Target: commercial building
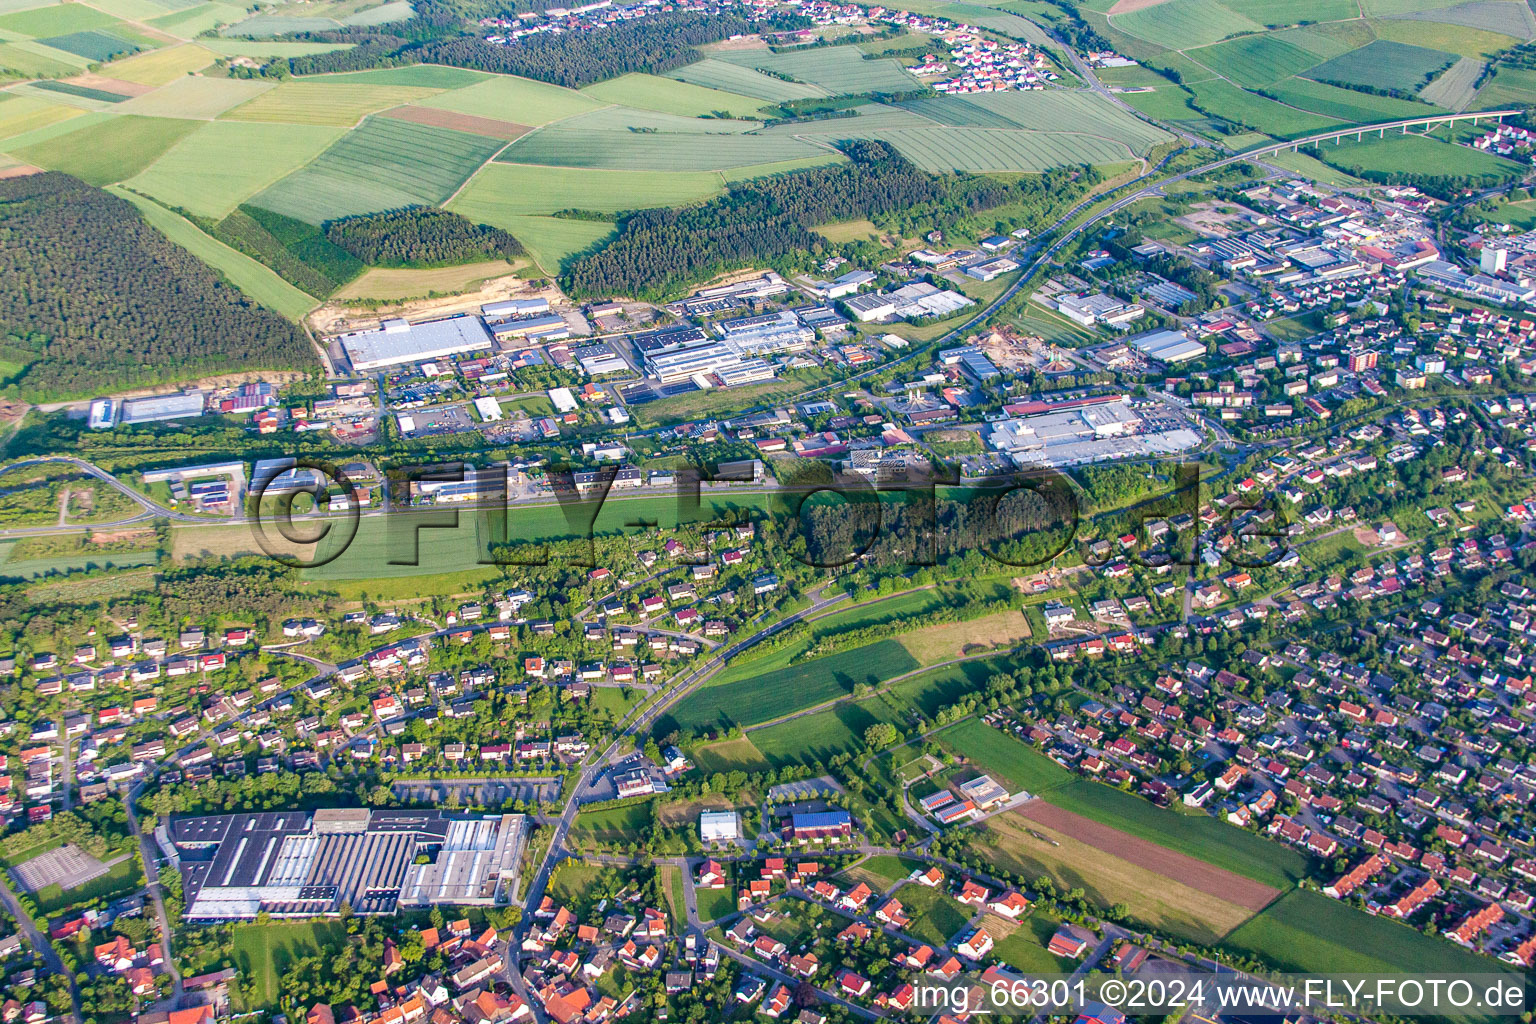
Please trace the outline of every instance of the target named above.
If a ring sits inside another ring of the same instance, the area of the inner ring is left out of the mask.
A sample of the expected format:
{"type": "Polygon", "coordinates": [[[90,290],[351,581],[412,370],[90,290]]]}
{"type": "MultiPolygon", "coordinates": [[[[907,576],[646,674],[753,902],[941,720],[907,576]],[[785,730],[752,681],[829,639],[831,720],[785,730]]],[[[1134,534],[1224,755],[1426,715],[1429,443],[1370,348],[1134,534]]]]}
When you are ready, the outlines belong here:
{"type": "Polygon", "coordinates": [[[1182,330],[1160,329],[1126,338],[1126,344],[1145,356],[1169,364],[1176,364],[1202,357],[1207,353],[1204,344],[1191,339],[1182,330]]]}
{"type": "Polygon", "coordinates": [[[851,837],[851,817],[848,811],[839,809],[819,812],[803,813],[796,812],[791,815],[789,827],[785,831],[785,837],[806,840],[819,840],[851,837]]]}
{"type": "Polygon", "coordinates": [[[1002,275],[1018,270],[1020,266],[1016,261],[1005,257],[1001,257],[967,266],[963,271],[968,277],[985,282],[989,282],[1002,275]]]}
{"type": "Polygon", "coordinates": [[[556,314],[545,314],[491,323],[489,329],[498,341],[504,342],[515,339],[523,339],[529,342],[539,342],[556,340],[568,337],[571,333],[570,328],[564,317],[556,314]]]}
{"type": "Polygon", "coordinates": [[[379,328],[340,335],[338,340],[354,371],[361,372],[421,362],[443,357],[491,349],[492,337],[480,319],[468,314],[414,324],[401,319],[382,320],[379,328]]]}
{"type": "Polygon", "coordinates": [[[90,406],[88,423],[89,429],[96,430],[109,429],[115,425],[117,415],[119,411],[118,403],[112,398],[101,398],[93,401],[90,406]]]}
{"type": "Polygon", "coordinates": [[[829,282],[822,280],[811,280],[807,282],[807,289],[813,294],[826,299],[835,299],[854,294],[863,286],[876,280],[876,274],[865,270],[853,270],[829,282]]]}
{"type": "Polygon", "coordinates": [[[437,811],[378,810],[344,808],[235,814],[174,819],[168,827],[168,838],[180,865],[188,921],[252,920],[261,912],[274,917],[308,917],[338,914],[344,904],[357,914],[390,914],[403,907],[423,907],[441,904],[505,905],[516,891],[521,854],[526,838],[526,818],[521,815],[449,816],[437,811]]]}
{"type": "Polygon", "coordinates": [[[706,843],[739,840],[741,836],[740,816],[734,811],[702,811],[700,817],[700,840],[706,843]]]}
{"type": "Polygon", "coordinates": [[[584,373],[594,376],[602,374],[624,372],[629,369],[628,365],[608,344],[598,343],[573,349],[571,354],[580,365],[584,373]]]}
{"type": "Polygon", "coordinates": [[[203,414],[206,399],[201,391],[194,390],[175,394],[126,399],[122,402],[121,423],[127,425],[195,417],[203,414]]]}
{"type": "Polygon", "coordinates": [[[982,383],[1000,376],[1001,372],[991,360],[976,346],[964,346],[941,351],[937,356],[943,365],[958,365],[965,374],[978,383],[982,383]]]}

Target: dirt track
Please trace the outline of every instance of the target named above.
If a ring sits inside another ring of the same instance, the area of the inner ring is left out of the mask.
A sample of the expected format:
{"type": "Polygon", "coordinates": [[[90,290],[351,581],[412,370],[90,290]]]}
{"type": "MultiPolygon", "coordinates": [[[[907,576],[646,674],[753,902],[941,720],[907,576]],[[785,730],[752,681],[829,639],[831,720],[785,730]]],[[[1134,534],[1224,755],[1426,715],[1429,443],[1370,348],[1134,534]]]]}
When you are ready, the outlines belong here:
{"type": "Polygon", "coordinates": [[[1014,813],[1148,870],[1168,877],[1199,891],[1255,911],[1263,910],[1280,892],[1276,889],[1102,824],[1040,800],[1032,800],[1020,806],[1014,813]]]}

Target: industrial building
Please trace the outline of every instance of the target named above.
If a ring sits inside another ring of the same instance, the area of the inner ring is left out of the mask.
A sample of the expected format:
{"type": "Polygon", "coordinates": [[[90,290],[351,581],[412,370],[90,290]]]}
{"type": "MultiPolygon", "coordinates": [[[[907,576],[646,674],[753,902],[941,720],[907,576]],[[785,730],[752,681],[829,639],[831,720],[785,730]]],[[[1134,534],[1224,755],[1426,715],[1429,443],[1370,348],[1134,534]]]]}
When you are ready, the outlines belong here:
{"type": "Polygon", "coordinates": [[[392,914],[398,909],[442,904],[505,905],[516,891],[520,860],[527,829],[524,815],[448,816],[437,810],[379,810],[340,808],[178,818],[168,825],[168,837],[180,867],[187,908],[185,918],[194,921],[249,920],[264,912],[273,917],[306,917],[338,914],[344,904],[357,914],[392,914]]]}
{"type": "Polygon", "coordinates": [[[1206,345],[1189,338],[1185,332],[1179,330],[1161,329],[1126,338],[1126,344],[1145,356],[1169,364],[1186,362],[1206,355],[1206,345]]]}
{"type": "Polygon", "coordinates": [[[1038,466],[1056,467],[1177,452],[1197,446],[1201,435],[1187,427],[1149,431],[1140,415],[1133,408],[1129,396],[1122,395],[1102,401],[1062,403],[1055,407],[1048,403],[1036,403],[1046,409],[1038,414],[1002,420],[992,424],[987,439],[992,447],[1008,455],[1019,467],[1038,466]]]}
{"type": "Polygon", "coordinates": [[[202,416],[206,399],[201,391],[194,390],[175,394],[125,399],[122,403],[120,422],[125,425],[172,420],[202,416]]]}
{"type": "Polygon", "coordinates": [[[705,341],[677,348],[669,348],[648,352],[645,357],[648,374],[664,385],[690,380],[697,383],[702,379],[708,384],[713,377],[722,386],[730,387],[773,378],[773,368],[760,359],[744,357],[735,345],[727,341],[713,342],[705,341]]]}
{"type": "Polygon", "coordinates": [[[779,312],[722,322],[716,328],[722,338],[729,342],[738,353],[744,355],[772,352],[793,352],[806,350],[815,339],[814,330],[803,323],[794,311],[784,310],[779,312]]]}
{"type": "Polygon", "coordinates": [[[1081,325],[1090,327],[1099,324],[1115,326],[1126,324],[1143,316],[1145,312],[1144,307],[1136,303],[1128,303],[1103,293],[1084,295],[1069,294],[1055,298],[1056,308],[1066,317],[1081,325]]]}
{"type": "Polygon", "coordinates": [[[443,357],[492,349],[492,337],[478,316],[465,315],[413,324],[401,319],[382,320],[379,328],[340,335],[338,340],[354,371],[361,372],[421,362],[443,357]]]}

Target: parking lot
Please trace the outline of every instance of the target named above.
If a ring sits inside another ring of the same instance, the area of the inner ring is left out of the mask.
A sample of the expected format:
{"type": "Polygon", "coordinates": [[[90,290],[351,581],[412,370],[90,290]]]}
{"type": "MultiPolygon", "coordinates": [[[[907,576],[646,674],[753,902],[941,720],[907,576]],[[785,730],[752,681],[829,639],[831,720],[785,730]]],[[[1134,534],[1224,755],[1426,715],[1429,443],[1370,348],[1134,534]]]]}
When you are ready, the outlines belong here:
{"type": "Polygon", "coordinates": [[[109,865],[83,852],[71,843],[38,855],[13,869],[17,879],[24,888],[34,893],[55,884],[66,890],[80,886],[106,873],[109,865]]]}
{"type": "Polygon", "coordinates": [[[441,804],[446,802],[450,793],[456,793],[461,805],[498,806],[510,800],[546,802],[558,799],[561,784],[556,779],[481,778],[471,779],[403,781],[394,783],[393,792],[400,800],[422,804],[441,804]]]}

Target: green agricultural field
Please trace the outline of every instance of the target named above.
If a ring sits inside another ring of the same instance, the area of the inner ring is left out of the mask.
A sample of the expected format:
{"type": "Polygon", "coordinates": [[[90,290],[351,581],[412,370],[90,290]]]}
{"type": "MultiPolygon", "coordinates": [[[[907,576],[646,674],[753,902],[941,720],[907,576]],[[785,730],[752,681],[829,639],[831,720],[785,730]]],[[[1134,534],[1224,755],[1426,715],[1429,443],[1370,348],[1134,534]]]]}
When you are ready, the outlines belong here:
{"type": "Polygon", "coordinates": [[[1308,874],[1306,856],[1277,842],[1272,842],[1204,814],[1186,815],[1159,807],[1128,793],[1087,779],[1045,792],[1043,798],[1050,803],[1141,838],[1282,890],[1290,887],[1308,874]]]}
{"type": "Polygon", "coordinates": [[[680,205],[713,196],[725,185],[720,175],[713,171],[666,173],[642,171],[578,169],[494,162],[482,169],[455,197],[449,208],[479,222],[511,229],[509,220],[520,215],[547,214],[568,209],[614,212],[680,205]]]}
{"type": "Polygon", "coordinates": [[[1378,39],[1363,47],[1320,64],[1306,72],[1306,77],[1314,80],[1405,91],[1415,91],[1429,79],[1455,62],[1456,56],[1441,50],[1378,39]]]}
{"type": "Polygon", "coordinates": [[[38,40],[43,44],[84,58],[94,62],[106,61],[113,57],[136,52],[141,48],[138,44],[113,33],[99,30],[86,30],[38,40]]]}
{"type": "Polygon", "coordinates": [[[933,122],[946,126],[1003,129],[1020,127],[1017,123],[964,97],[943,95],[927,95],[901,101],[898,107],[919,114],[933,122]]]}
{"type": "Polygon", "coordinates": [[[1125,143],[1094,135],[934,127],[881,132],[874,136],[888,142],[919,168],[934,173],[953,171],[976,172],[1038,172],[1061,166],[1108,163],[1127,160],[1136,154],[1125,143]]]}
{"type": "Polygon", "coordinates": [[[1413,21],[1434,22],[1471,28],[1524,40],[1536,37],[1536,18],[1528,4],[1512,0],[1474,0],[1470,2],[1402,14],[1395,17],[1413,21]]]}
{"type": "Polygon", "coordinates": [[[1495,67],[1492,78],[1481,87],[1469,107],[1475,106],[1480,109],[1485,109],[1536,104],[1536,70],[1505,67],[1495,67]]]}
{"type": "Polygon", "coordinates": [[[827,90],[801,82],[788,82],[762,73],[750,67],[711,58],[668,72],[667,77],[707,88],[756,98],[775,103],[826,96],[827,90]]]}
{"type": "Polygon", "coordinates": [[[712,136],[706,140],[690,134],[635,133],[624,130],[568,130],[558,126],[527,134],[507,148],[499,159],[508,162],[563,166],[650,171],[700,171],[744,166],[792,158],[814,157],[826,151],[820,147],[790,138],[740,134],[712,136]]]}
{"type": "Polygon", "coordinates": [[[1309,150],[1313,155],[1358,177],[1369,178],[1373,175],[1470,176],[1477,182],[1490,185],[1517,177],[1522,173],[1521,165],[1481,151],[1423,136],[1388,134],[1383,138],[1367,138],[1362,142],[1347,141],[1339,145],[1320,145],[1309,150]]]}
{"type": "Polygon", "coordinates": [[[1194,96],[1193,105],[1210,116],[1242,125],[1278,138],[1291,138],[1328,130],[1339,126],[1339,120],[1305,112],[1245,91],[1225,81],[1214,81],[1188,86],[1194,96]]]}
{"type": "Polygon", "coordinates": [[[257,1006],[275,1005],[279,995],[279,979],[286,967],[294,961],[340,945],[346,938],[345,926],[339,922],[303,921],[233,925],[233,951],[235,964],[257,1006]]]}
{"type": "Polygon", "coordinates": [[[157,161],[127,183],[129,187],[200,216],[221,220],[249,197],[318,156],[341,134],[340,128],[218,121],[202,125],[195,133],[182,139],[157,161]]]}
{"type": "Polygon", "coordinates": [[[35,82],[29,87],[47,93],[58,94],[67,103],[89,109],[109,109],[117,104],[125,102],[129,97],[123,93],[83,86],[70,81],[48,80],[35,82]]]}
{"type": "Polygon", "coordinates": [[[160,86],[206,67],[214,61],[214,54],[198,45],[190,43],[171,47],[113,62],[103,73],[114,78],[143,85],[160,86]]]}
{"type": "Polygon", "coordinates": [[[146,94],[129,99],[119,108],[121,112],[152,116],[194,119],[211,119],[274,88],[274,83],[256,80],[227,79],[208,76],[187,76],[146,94]]]}
{"type": "Polygon", "coordinates": [[[1025,790],[1037,795],[1073,782],[1075,777],[1066,769],[1021,741],[978,719],[968,719],[941,732],[937,738],[942,745],[975,763],[979,768],[1003,782],[1014,793],[1025,790]]]}
{"type": "Polygon", "coordinates": [[[110,15],[83,4],[70,3],[46,6],[0,15],[0,32],[35,38],[58,36],[95,29],[110,29],[122,24],[110,15]]]}
{"type": "Polygon", "coordinates": [[[1291,78],[1268,87],[1265,93],[1287,104],[1326,116],[1357,123],[1369,123],[1423,116],[1432,112],[1421,103],[1392,97],[1375,95],[1329,85],[1303,78],[1291,78]]]}
{"type": "Polygon", "coordinates": [[[1190,103],[1193,94],[1178,86],[1159,87],[1153,91],[1121,95],[1123,100],[1146,115],[1160,120],[1177,122],[1199,119],[1203,116],[1190,103]]]}
{"type": "Polygon", "coordinates": [[[490,80],[491,76],[475,70],[441,65],[417,64],[394,68],[387,68],[325,76],[325,81],[338,84],[361,84],[390,87],[410,87],[443,90],[454,90],[468,87],[490,80]]]}
{"type": "Polygon", "coordinates": [[[964,927],[972,915],[972,911],[956,900],[941,888],[931,888],[913,883],[902,886],[892,895],[900,901],[912,922],[905,931],[933,945],[944,945],[964,927]]]}
{"type": "Polygon", "coordinates": [[[1438,975],[1513,971],[1509,967],[1384,917],[1370,915],[1308,889],[1292,891],[1227,937],[1224,944],[1250,953],[1283,970],[1438,975]]]}
{"type": "Polygon", "coordinates": [[[636,107],[667,113],[693,117],[723,112],[733,117],[751,117],[765,104],[763,99],[700,86],[674,79],[639,73],[632,73],[586,87],[581,92],[599,101],[636,107]]]}
{"type": "Polygon", "coordinates": [[[782,75],[816,86],[833,95],[878,92],[906,92],[915,90],[919,83],[898,61],[887,58],[866,60],[857,49],[847,46],[819,48],[776,54],[766,50],[742,50],[717,53],[712,59],[782,75]]]}
{"type": "Polygon", "coordinates": [[[1049,132],[1078,133],[1123,142],[1139,154],[1171,138],[1168,134],[1127,114],[1100,96],[1086,92],[1044,91],[983,93],[966,101],[997,114],[1021,128],[1049,132]]]}
{"type": "Polygon", "coordinates": [[[217,38],[203,40],[201,44],[218,55],[235,57],[242,56],[257,58],[284,58],[306,56],[342,50],[351,49],[354,44],[318,43],[217,38]]]}
{"type": "Polygon", "coordinates": [[[504,144],[499,140],[387,118],[370,118],[360,127],[348,133],[308,165],[257,195],[251,202],[284,215],[317,224],[332,218],[444,201],[504,144]]]}
{"type": "Polygon", "coordinates": [[[418,87],[336,82],[324,79],[288,81],[225,114],[225,119],[319,125],[351,126],[369,114],[393,106],[429,98],[435,95],[433,90],[418,87]]]}
{"type": "Polygon", "coordinates": [[[1268,85],[1311,67],[1317,63],[1316,55],[1303,48],[1267,33],[1246,36],[1190,51],[1186,55],[1242,85],[1251,88],[1268,85]]]}
{"type": "Polygon", "coordinates": [[[845,703],[820,712],[752,731],[749,736],[768,761],[776,767],[792,763],[824,762],[839,753],[855,753],[864,749],[864,733],[873,724],[888,722],[899,727],[905,724],[888,704],[878,699],[868,699],[857,703],[845,703]]]}
{"type": "Polygon", "coordinates": [[[1429,21],[1392,19],[1371,22],[1377,38],[1411,45],[1427,47],[1457,56],[1492,58],[1524,41],[1511,36],[1470,27],[1429,21]]]}
{"type": "Polygon", "coordinates": [[[0,70],[11,72],[24,77],[62,75],[80,70],[84,60],[67,53],[24,41],[10,43],[0,43],[0,70]]]}
{"type": "Polygon", "coordinates": [[[503,227],[514,234],[545,273],[556,274],[574,257],[590,251],[616,232],[616,223],[604,220],[569,219],[539,216],[514,216],[507,219],[503,227]]]}
{"type": "Polygon", "coordinates": [[[1477,93],[1477,84],[1481,79],[1487,66],[1481,59],[1470,57],[1463,57],[1419,92],[1420,99],[1451,110],[1461,110],[1470,105],[1477,93]]]}
{"type": "Polygon", "coordinates": [[[91,570],[117,568],[129,568],[155,564],[158,560],[158,553],[151,551],[111,554],[88,554],[50,558],[7,560],[0,564],[0,579],[11,580],[27,580],[54,575],[91,570]]]}
{"type": "Polygon", "coordinates": [[[196,122],[172,119],[123,116],[92,124],[44,142],[8,151],[18,158],[47,169],[65,171],[93,185],[101,185],[124,180],[137,174],[198,127],[196,122]]]}
{"type": "Polygon", "coordinates": [[[1173,50],[1212,43],[1240,33],[1260,31],[1262,27],[1259,23],[1232,10],[1214,0],[1168,0],[1155,6],[1128,13],[1109,16],[1109,23],[1115,30],[1173,50]]]}
{"type": "Polygon", "coordinates": [[[1355,0],[1288,0],[1280,5],[1270,0],[1222,0],[1222,5],[1237,14],[1264,26],[1272,28],[1309,22],[1331,22],[1357,18],[1360,12],[1355,0]]]}
{"type": "Polygon", "coordinates": [[[706,776],[716,773],[727,773],[733,771],[759,772],[768,770],[771,766],[748,738],[742,737],[737,739],[723,741],[699,747],[692,752],[692,756],[699,770],[706,776]]]}
{"type": "Polygon", "coordinates": [[[39,96],[0,93],[0,138],[7,138],[60,122],[78,116],[82,113],[78,108],[50,102],[39,96]]]}
{"type": "Polygon", "coordinates": [[[204,33],[239,20],[244,12],[239,8],[227,3],[207,2],[153,18],[148,23],[163,31],[187,38],[199,36],[204,33]]]}
{"type": "Polygon", "coordinates": [[[1369,23],[1359,20],[1342,22],[1308,25],[1275,33],[1276,37],[1317,55],[1320,60],[1331,59],[1367,44],[1377,38],[1369,23]]]}
{"type": "Polygon", "coordinates": [[[720,173],[725,182],[729,184],[804,170],[809,168],[842,162],[846,159],[841,153],[833,151],[824,151],[814,156],[722,169],[720,173]]]}
{"type": "Polygon", "coordinates": [[[541,125],[598,108],[602,103],[579,92],[540,82],[508,76],[498,76],[477,84],[422,100],[420,104],[470,115],[510,121],[526,125],[541,125]]]}
{"type": "Polygon", "coordinates": [[[677,727],[690,728],[710,727],[724,720],[747,726],[762,723],[851,693],[858,684],[877,684],[917,668],[918,664],[896,640],[887,640],[811,660],[732,683],[702,687],[686,696],[663,717],[673,721],[659,731],[663,733],[677,727]]]}
{"type": "Polygon", "coordinates": [[[236,287],[256,301],[291,320],[298,321],[317,304],[315,299],[282,279],[271,269],[204,233],[189,221],[146,197],[115,187],[113,191],[138,206],[145,220],[172,240],[218,271],[236,287]]]}
{"type": "Polygon", "coordinates": [[[748,120],[696,117],[624,106],[610,106],[574,116],[549,131],[639,131],[675,135],[709,135],[740,134],[762,128],[760,122],[748,120]]]}

